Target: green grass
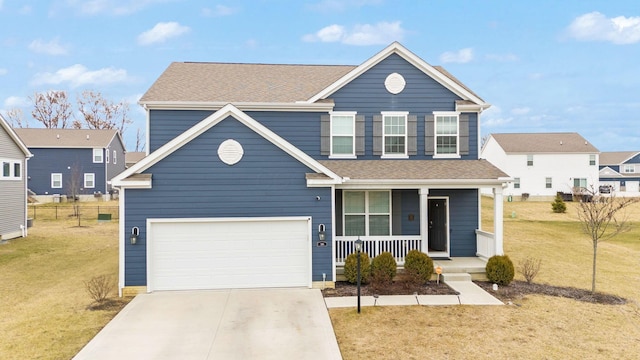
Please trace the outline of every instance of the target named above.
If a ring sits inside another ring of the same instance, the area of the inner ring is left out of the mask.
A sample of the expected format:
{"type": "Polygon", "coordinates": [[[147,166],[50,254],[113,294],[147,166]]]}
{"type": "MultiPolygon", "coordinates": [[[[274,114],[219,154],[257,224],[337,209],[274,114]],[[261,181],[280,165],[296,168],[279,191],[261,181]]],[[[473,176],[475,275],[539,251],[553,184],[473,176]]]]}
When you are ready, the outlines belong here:
{"type": "MultiPolygon", "coordinates": [[[[330,314],[344,359],[384,359],[391,358],[414,359],[434,358],[439,359],[552,359],[562,358],[583,359],[636,359],[640,348],[640,204],[634,204],[627,213],[634,226],[631,231],[599,245],[598,256],[597,290],[627,298],[630,302],[625,305],[600,305],[541,295],[531,295],[519,300],[511,306],[395,307],[366,307],[359,316],[354,309],[331,309],[330,314]]],[[[542,268],[533,282],[590,289],[591,283],[592,246],[589,238],[583,234],[577,218],[577,207],[575,203],[567,203],[568,209],[566,214],[553,214],[550,202],[521,202],[504,203],[504,249],[516,266],[527,257],[542,259],[542,268]]],[[[492,232],[493,199],[482,198],[483,229],[492,232]]],[[[525,280],[519,273],[515,279],[525,280]]]]}
{"type": "MultiPolygon", "coordinates": [[[[85,290],[84,282],[95,276],[106,274],[116,279],[118,265],[117,222],[98,224],[96,220],[83,219],[83,227],[77,227],[77,220],[70,218],[62,220],[47,220],[43,217],[35,220],[27,238],[13,239],[0,247],[0,355],[1,359],[67,359],[72,357],[117,313],[125,302],[119,302],[113,307],[102,310],[88,310],[94,301],[85,290]]],[[[114,287],[111,297],[116,297],[117,293],[114,287]]]]}

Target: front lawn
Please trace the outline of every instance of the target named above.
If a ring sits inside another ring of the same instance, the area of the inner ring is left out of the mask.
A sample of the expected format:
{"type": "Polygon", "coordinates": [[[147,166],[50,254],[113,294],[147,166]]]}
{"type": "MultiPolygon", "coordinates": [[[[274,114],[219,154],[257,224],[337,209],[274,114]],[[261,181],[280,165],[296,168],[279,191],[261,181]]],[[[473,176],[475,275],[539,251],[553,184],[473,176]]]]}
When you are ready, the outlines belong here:
{"type": "MultiPolygon", "coordinates": [[[[361,314],[350,308],[330,309],[330,314],[344,359],[534,359],[572,358],[577,359],[636,359],[640,348],[640,204],[635,204],[629,212],[630,219],[635,220],[633,230],[599,246],[597,290],[626,298],[629,302],[624,305],[601,305],[552,296],[528,295],[513,301],[513,305],[500,306],[394,307],[364,307],[361,314]]],[[[516,265],[528,257],[533,257],[543,260],[541,270],[535,282],[589,289],[591,280],[591,242],[581,232],[576,213],[576,204],[568,203],[567,214],[553,214],[549,202],[521,202],[505,203],[505,251],[516,265]]],[[[492,200],[483,198],[483,214],[491,215],[492,200]]],[[[485,229],[492,229],[490,215],[483,218],[485,229]]],[[[519,274],[515,279],[524,280],[519,274]]]]}
{"type": "Polygon", "coordinates": [[[54,220],[43,211],[35,220],[27,238],[14,239],[0,246],[0,359],[70,359],[123,307],[124,302],[120,301],[104,310],[89,310],[94,304],[83,283],[95,276],[106,274],[113,278],[114,286],[111,298],[117,298],[116,280],[118,264],[117,221],[98,224],[95,217],[82,218],[82,227],[77,227],[77,219],[66,215],[54,220]]]}

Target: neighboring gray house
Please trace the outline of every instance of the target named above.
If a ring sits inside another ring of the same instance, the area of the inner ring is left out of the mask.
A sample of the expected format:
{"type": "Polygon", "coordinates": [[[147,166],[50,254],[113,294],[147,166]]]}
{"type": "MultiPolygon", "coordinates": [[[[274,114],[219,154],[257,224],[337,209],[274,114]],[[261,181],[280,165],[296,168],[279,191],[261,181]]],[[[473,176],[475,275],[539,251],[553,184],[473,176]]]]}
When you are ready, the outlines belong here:
{"type": "Polygon", "coordinates": [[[358,238],[363,241],[363,249],[372,257],[389,250],[401,266],[408,251],[417,249],[439,259],[468,258],[477,263],[493,255],[503,253],[502,190],[509,177],[486,160],[479,159],[479,114],[490,105],[440,67],[433,67],[398,43],[393,43],[360,65],[306,65],[202,63],[172,63],[139,101],[148,112],[148,155],[112,180],[120,189],[120,290],[125,293],[141,291],[259,287],[292,287],[331,286],[358,238]],[[481,228],[480,189],[487,187],[494,192],[493,234],[481,228]]]}
{"type": "Polygon", "coordinates": [[[0,240],[4,240],[27,235],[27,190],[26,186],[27,172],[27,160],[33,156],[25,145],[0,114],[0,196],[1,200],[0,204],[0,240]]]}
{"type": "Polygon", "coordinates": [[[112,189],[110,181],[114,176],[125,170],[125,147],[119,132],[112,129],[95,130],[87,129],[54,129],[32,128],[16,128],[16,132],[34,155],[34,159],[30,163],[30,175],[28,179],[28,188],[42,199],[43,194],[47,198],[60,195],[70,196],[75,195],[82,199],[89,199],[97,197],[108,198],[112,189]]]}
{"type": "Polygon", "coordinates": [[[143,159],[146,155],[146,152],[127,152],[125,156],[126,160],[126,168],[128,168],[132,166],[136,163],[143,159]]]}
{"type": "Polygon", "coordinates": [[[600,169],[599,173],[600,187],[600,191],[606,193],[611,192],[614,194],[622,196],[640,196],[640,151],[619,151],[617,152],[604,152],[600,154],[600,169]]]}

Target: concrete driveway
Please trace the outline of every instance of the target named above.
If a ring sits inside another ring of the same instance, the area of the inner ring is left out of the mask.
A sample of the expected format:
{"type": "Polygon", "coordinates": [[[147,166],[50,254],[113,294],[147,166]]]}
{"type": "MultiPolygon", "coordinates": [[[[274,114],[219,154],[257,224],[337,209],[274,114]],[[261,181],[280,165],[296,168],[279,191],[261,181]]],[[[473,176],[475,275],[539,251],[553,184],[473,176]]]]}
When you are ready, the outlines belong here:
{"type": "Polygon", "coordinates": [[[322,295],[318,289],[251,289],[247,290],[220,290],[161,292],[138,295],[98,334],[73,358],[94,360],[113,359],[317,359],[342,359],[322,295]]]}

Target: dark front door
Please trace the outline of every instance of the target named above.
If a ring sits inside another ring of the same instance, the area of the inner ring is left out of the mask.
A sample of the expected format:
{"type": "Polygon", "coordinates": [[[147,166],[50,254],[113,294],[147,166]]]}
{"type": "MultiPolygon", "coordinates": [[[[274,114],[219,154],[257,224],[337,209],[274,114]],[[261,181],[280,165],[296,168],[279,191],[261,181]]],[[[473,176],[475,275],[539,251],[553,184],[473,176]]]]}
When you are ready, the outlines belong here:
{"type": "Polygon", "coordinates": [[[428,199],[428,235],[429,251],[448,252],[447,245],[447,211],[446,207],[447,203],[446,199],[428,199]]]}

